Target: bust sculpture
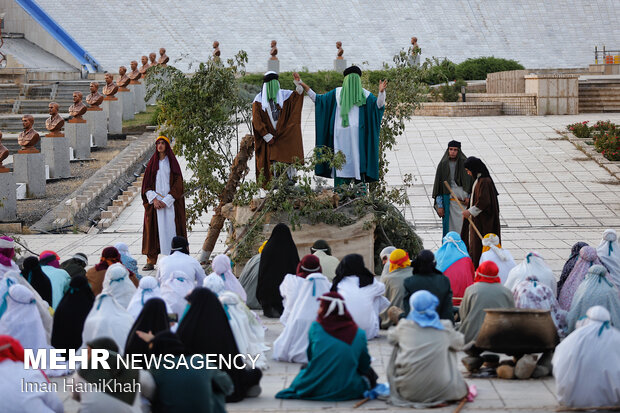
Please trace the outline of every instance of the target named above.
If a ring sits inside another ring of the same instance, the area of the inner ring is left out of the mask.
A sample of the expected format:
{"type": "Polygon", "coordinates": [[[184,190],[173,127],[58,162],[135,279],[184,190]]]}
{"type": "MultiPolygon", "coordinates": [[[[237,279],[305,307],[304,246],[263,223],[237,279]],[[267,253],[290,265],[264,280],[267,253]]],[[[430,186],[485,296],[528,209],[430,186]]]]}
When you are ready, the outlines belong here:
{"type": "Polygon", "coordinates": [[[32,153],[40,153],[34,146],[40,141],[40,136],[38,132],[33,129],[34,121],[34,117],[31,115],[23,115],[22,119],[23,131],[19,134],[18,139],[18,143],[21,147],[21,151],[32,153]]]}
{"type": "Polygon", "coordinates": [[[113,82],[113,77],[111,73],[106,73],[105,76],[105,80],[106,84],[103,88],[102,93],[107,97],[114,97],[114,96],[118,91],[118,87],[114,81],[113,82]]]}
{"type": "Polygon", "coordinates": [[[54,102],[50,102],[48,106],[49,110],[50,117],[46,120],[45,125],[47,130],[52,134],[59,134],[65,122],[63,118],[59,114],[59,107],[58,103],[54,102]]]}
{"type": "Polygon", "coordinates": [[[9,155],[9,151],[2,143],[2,132],[0,132],[0,172],[7,172],[10,170],[9,169],[3,166],[3,162],[9,155]]]}
{"type": "Polygon", "coordinates": [[[136,81],[140,79],[142,75],[138,69],[138,65],[137,61],[133,60],[135,61],[131,61],[130,66],[131,71],[129,72],[128,76],[130,79],[130,81],[136,81]]]}
{"type": "Polygon", "coordinates": [[[219,59],[220,57],[219,41],[214,41],[212,47],[213,47],[213,51],[212,54],[215,59],[219,59]]]}
{"type": "Polygon", "coordinates": [[[417,42],[417,37],[412,37],[411,39],[411,43],[413,51],[415,52],[417,47],[418,50],[419,48],[419,46],[417,42]]]}
{"type": "Polygon", "coordinates": [[[73,94],[73,104],[69,108],[69,112],[72,117],[78,119],[82,120],[82,116],[87,110],[87,106],[82,102],[83,96],[82,92],[76,91],[73,94]]]}
{"type": "Polygon", "coordinates": [[[104,98],[105,97],[98,92],[99,84],[98,82],[91,82],[89,88],[90,86],[90,94],[86,96],[86,101],[90,106],[91,107],[98,107],[102,102],[104,98]]]}
{"type": "Polygon", "coordinates": [[[146,57],[145,55],[141,56],[141,63],[142,65],[139,70],[142,76],[145,76],[147,71],[150,66],[147,55],[146,57]]]}
{"type": "Polygon", "coordinates": [[[164,48],[160,48],[159,51],[160,56],[157,62],[160,66],[166,67],[169,60],[169,58],[166,54],[166,49],[164,48]]]}
{"type": "Polygon", "coordinates": [[[272,40],[271,43],[271,48],[270,53],[271,57],[270,60],[278,60],[277,55],[278,51],[277,46],[277,42],[276,40],[272,40]]]}
{"type": "Polygon", "coordinates": [[[157,66],[156,53],[152,52],[154,53],[150,53],[149,56],[150,66],[157,66]]]}
{"type": "Polygon", "coordinates": [[[119,88],[126,88],[130,81],[130,79],[127,75],[127,70],[125,66],[120,66],[119,69],[119,76],[117,79],[117,84],[119,88]]]}
{"type": "Polygon", "coordinates": [[[338,49],[337,55],[337,59],[339,60],[343,60],[343,54],[344,52],[342,48],[342,42],[338,41],[336,43],[337,51],[338,49]]]}

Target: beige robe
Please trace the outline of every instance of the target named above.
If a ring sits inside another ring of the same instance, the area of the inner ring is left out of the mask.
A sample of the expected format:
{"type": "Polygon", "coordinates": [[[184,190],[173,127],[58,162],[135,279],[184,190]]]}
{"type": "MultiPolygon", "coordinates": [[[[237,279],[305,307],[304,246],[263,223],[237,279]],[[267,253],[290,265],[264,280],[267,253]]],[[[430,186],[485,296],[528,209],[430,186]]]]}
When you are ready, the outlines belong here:
{"type": "Polygon", "coordinates": [[[320,272],[332,282],[335,277],[335,271],[340,261],[335,257],[329,255],[323,251],[316,251],[313,255],[317,256],[319,259],[322,271],[320,272]]]}
{"type": "Polygon", "coordinates": [[[476,282],[468,287],[465,291],[459,310],[460,317],[462,321],[458,329],[465,337],[465,342],[468,343],[476,338],[485,318],[486,313],[483,309],[494,308],[515,308],[512,292],[500,283],[476,282]]]}
{"type": "MultiPolygon", "coordinates": [[[[404,268],[399,268],[381,276],[380,281],[385,284],[385,296],[390,302],[390,306],[395,306],[401,309],[404,309],[404,304],[403,302],[406,292],[404,285],[404,280],[413,275],[411,267],[404,268]]],[[[393,325],[388,316],[388,310],[384,310],[380,315],[382,329],[386,329],[392,325],[393,325]]]]}
{"type": "Polygon", "coordinates": [[[406,319],[401,319],[397,326],[388,331],[388,340],[394,347],[388,366],[387,373],[390,389],[389,403],[397,406],[423,408],[449,401],[459,400],[468,394],[468,387],[458,368],[457,352],[464,344],[463,335],[455,331],[448,320],[441,321],[446,329],[440,330],[430,327],[422,327],[413,321],[406,319]]]}

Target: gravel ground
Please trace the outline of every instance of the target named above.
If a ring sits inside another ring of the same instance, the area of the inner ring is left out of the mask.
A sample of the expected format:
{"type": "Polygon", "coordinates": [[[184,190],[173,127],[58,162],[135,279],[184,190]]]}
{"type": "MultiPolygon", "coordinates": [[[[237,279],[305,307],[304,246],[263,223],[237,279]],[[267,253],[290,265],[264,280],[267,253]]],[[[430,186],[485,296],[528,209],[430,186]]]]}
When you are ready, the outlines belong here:
{"type": "Polygon", "coordinates": [[[70,166],[73,178],[69,179],[63,179],[47,183],[46,188],[46,196],[41,198],[22,200],[18,201],[17,208],[17,218],[25,223],[23,225],[30,226],[36,222],[74,191],[88,178],[94,174],[97,170],[104,166],[134,140],[128,136],[127,140],[108,140],[108,147],[91,152],[91,157],[94,161],[82,162],[72,162],[70,166]]]}

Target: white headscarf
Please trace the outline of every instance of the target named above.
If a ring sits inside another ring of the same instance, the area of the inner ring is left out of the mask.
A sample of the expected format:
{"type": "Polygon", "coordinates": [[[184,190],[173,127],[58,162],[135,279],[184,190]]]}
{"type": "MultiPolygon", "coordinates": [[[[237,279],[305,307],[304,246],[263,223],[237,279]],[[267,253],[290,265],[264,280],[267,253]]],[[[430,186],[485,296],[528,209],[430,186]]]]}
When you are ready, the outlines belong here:
{"type": "Polygon", "coordinates": [[[488,234],[488,238],[483,238],[482,243],[483,246],[489,247],[489,250],[483,252],[479,260],[481,263],[485,261],[492,261],[497,265],[499,270],[498,274],[503,285],[505,283],[511,270],[516,266],[516,264],[510,252],[503,248],[498,247],[500,241],[496,234],[488,234]]]}
{"type": "Polygon", "coordinates": [[[103,292],[96,297],[92,308],[86,319],[82,335],[82,342],[85,343],[97,338],[106,337],[112,338],[119,347],[121,354],[124,350],[128,335],[134,322],[134,318],[119,304],[113,296],[103,292]]]}
{"type": "Polygon", "coordinates": [[[602,240],[600,244],[597,248],[597,254],[602,263],[606,266],[609,271],[611,281],[620,289],[620,245],[617,240],[617,232],[613,229],[608,229],[604,231],[602,240]]]}
{"type": "Polygon", "coordinates": [[[557,282],[552,270],[547,265],[541,255],[535,252],[531,252],[526,255],[525,259],[511,270],[505,283],[505,287],[513,291],[517,284],[525,280],[529,276],[533,275],[537,277],[540,282],[550,287],[553,292],[554,296],[557,296],[557,282]]]}
{"type": "Polygon", "coordinates": [[[222,277],[214,273],[212,273],[204,279],[203,283],[203,287],[207,288],[214,293],[219,295],[222,292],[226,290],[226,286],[222,277]]]}
{"type": "Polygon", "coordinates": [[[235,293],[245,302],[247,299],[247,294],[235,276],[232,272],[230,258],[223,254],[221,254],[215,257],[211,265],[213,273],[223,278],[225,289],[235,293]]]}
{"type": "Polygon", "coordinates": [[[126,310],[135,318],[137,318],[147,301],[152,298],[161,298],[161,293],[157,279],[151,276],[145,276],[140,280],[138,288],[134,294],[126,310]]]}
{"type": "Polygon", "coordinates": [[[162,285],[161,290],[162,300],[163,298],[172,313],[176,313],[180,318],[183,313],[188,302],[186,301],[185,297],[191,293],[195,286],[193,278],[190,278],[188,275],[181,271],[173,271],[170,276],[166,279],[162,285]]]}
{"type": "Polygon", "coordinates": [[[101,294],[107,294],[113,296],[118,303],[124,308],[128,308],[127,307],[137,289],[129,278],[129,271],[120,263],[115,263],[108,267],[103,283],[103,289],[101,294]]]}
{"type": "Polygon", "coordinates": [[[11,336],[20,342],[24,348],[35,349],[33,350],[50,348],[41,319],[36,306],[36,301],[31,291],[22,285],[17,284],[11,286],[8,291],[6,311],[0,319],[0,334],[11,336]]]}
{"type": "Polygon", "coordinates": [[[116,243],[114,246],[118,251],[121,254],[131,257],[131,255],[129,251],[129,248],[127,244],[123,242],[118,242],[120,243],[116,243]]]}

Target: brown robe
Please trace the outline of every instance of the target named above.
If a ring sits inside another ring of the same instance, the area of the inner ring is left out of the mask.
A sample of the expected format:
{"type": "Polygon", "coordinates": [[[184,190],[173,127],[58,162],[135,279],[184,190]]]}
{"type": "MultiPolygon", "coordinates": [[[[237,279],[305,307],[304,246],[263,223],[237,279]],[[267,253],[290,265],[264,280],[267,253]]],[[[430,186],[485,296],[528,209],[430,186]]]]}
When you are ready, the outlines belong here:
{"type": "Polygon", "coordinates": [[[253,126],[255,141],[255,152],[256,174],[257,180],[262,171],[266,179],[265,184],[271,180],[272,176],[270,166],[272,162],[293,163],[295,158],[303,161],[304,155],[301,128],[301,115],[303,104],[303,96],[294,91],[290,97],[284,101],[276,129],[274,129],[268,114],[262,107],[260,101],[255,101],[252,108],[253,114],[253,126]],[[268,144],[262,137],[269,133],[273,134],[273,138],[268,144]]]}
{"type": "MultiPolygon", "coordinates": [[[[482,177],[478,179],[471,195],[471,205],[479,208],[482,212],[476,217],[472,217],[474,223],[483,237],[489,233],[494,233],[499,237],[501,243],[499,205],[497,197],[494,192],[494,188],[493,181],[488,177],[482,177]]],[[[479,260],[482,253],[482,242],[472,227],[470,232],[470,225],[468,220],[464,219],[461,234],[461,238],[466,244],[475,267],[477,268],[479,264],[479,260]]]]}
{"type": "MultiPolygon", "coordinates": [[[[108,268],[97,271],[94,266],[87,271],[86,272],[86,277],[93,293],[96,296],[102,292],[103,287],[103,283],[107,269],[108,268]]],[[[139,280],[137,279],[136,275],[131,272],[130,271],[129,278],[137,289],[139,284],[139,280]]]]}
{"type": "MultiPolygon", "coordinates": [[[[151,186],[143,188],[142,193],[142,199],[145,210],[142,249],[142,254],[149,256],[157,256],[160,252],[157,218],[157,214],[154,205],[149,203],[146,194],[149,190],[155,191],[155,181],[154,179],[151,186]]],[[[176,235],[187,238],[186,219],[183,179],[181,175],[177,175],[171,172],[170,175],[170,190],[169,194],[175,199],[174,204],[175,219],[176,235]]]]}

